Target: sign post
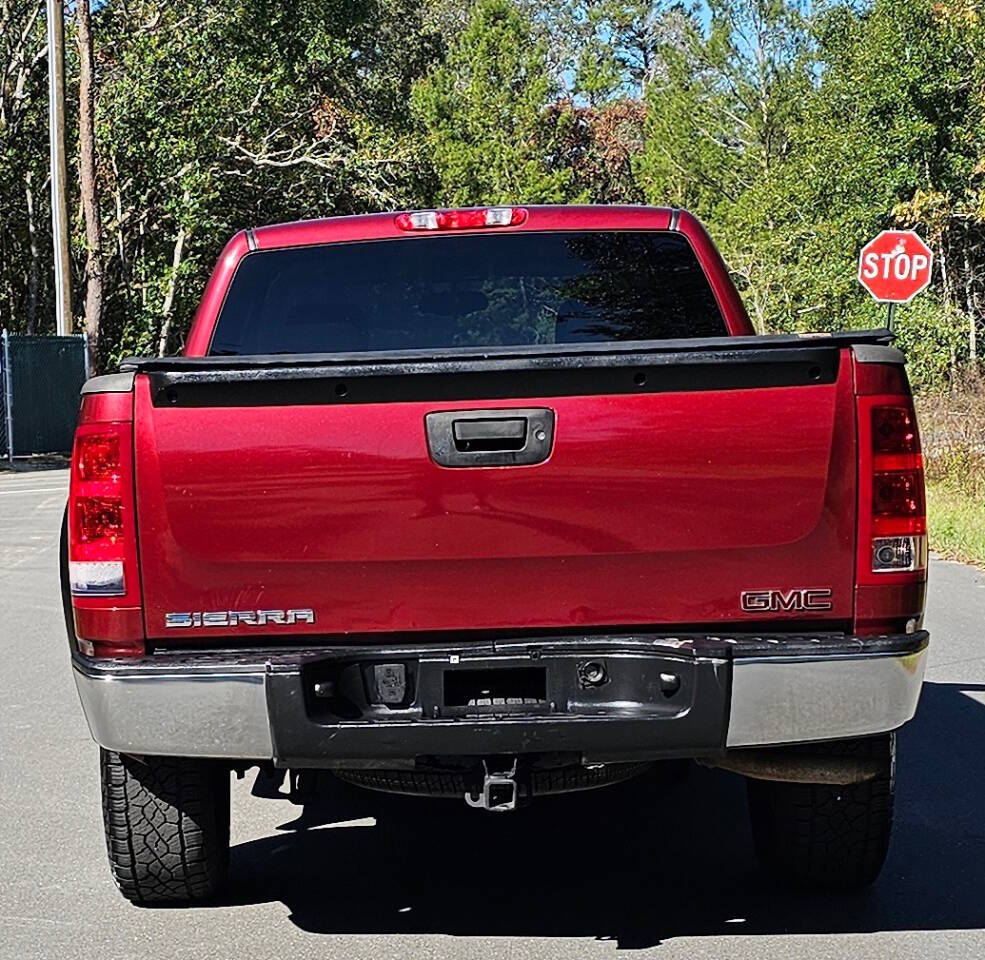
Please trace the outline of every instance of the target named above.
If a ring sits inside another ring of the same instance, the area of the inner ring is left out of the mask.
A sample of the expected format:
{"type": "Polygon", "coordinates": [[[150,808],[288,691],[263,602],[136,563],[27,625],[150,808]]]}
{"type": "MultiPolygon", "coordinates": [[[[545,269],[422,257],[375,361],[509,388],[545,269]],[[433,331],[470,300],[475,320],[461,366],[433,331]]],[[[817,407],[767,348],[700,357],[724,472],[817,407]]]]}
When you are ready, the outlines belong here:
{"type": "Polygon", "coordinates": [[[932,251],[914,231],[885,230],[864,246],[860,254],[858,280],[878,302],[888,303],[888,328],[892,330],[895,316],[896,304],[907,303],[930,284],[933,256],[932,251]]]}

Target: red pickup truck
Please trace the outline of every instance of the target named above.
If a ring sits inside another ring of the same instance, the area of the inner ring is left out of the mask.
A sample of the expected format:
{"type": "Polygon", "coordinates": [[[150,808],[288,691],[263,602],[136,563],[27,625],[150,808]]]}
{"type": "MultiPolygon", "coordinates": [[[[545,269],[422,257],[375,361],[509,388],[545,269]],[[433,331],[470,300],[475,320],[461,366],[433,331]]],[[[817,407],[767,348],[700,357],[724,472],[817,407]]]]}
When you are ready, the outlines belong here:
{"type": "Polygon", "coordinates": [[[229,850],[229,773],[252,767],[299,785],[321,770],[372,789],[464,799],[472,807],[507,812],[542,795],[624,781],[661,762],[691,759],[746,775],[756,851],[771,871],[798,884],[856,887],[874,880],[886,855],[892,818],[895,730],[915,713],[929,635],[922,629],[927,559],[922,463],[909,382],[887,330],[811,336],[756,336],[721,260],[701,225],[686,211],[638,207],[494,207],[338,218],[245,230],[229,242],[211,278],[181,357],[134,359],[83,387],[61,564],[75,678],[101,761],[106,836],[113,874],[125,897],[140,903],[208,898],[222,886],[229,850]]]}

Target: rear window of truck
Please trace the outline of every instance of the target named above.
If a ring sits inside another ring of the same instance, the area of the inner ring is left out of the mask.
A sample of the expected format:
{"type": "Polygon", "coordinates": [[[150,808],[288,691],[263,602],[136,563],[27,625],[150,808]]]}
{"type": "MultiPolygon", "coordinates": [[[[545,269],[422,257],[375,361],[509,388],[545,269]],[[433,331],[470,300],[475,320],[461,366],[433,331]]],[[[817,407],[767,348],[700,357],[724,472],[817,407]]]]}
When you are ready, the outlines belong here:
{"type": "Polygon", "coordinates": [[[246,256],[238,268],[220,313],[210,351],[214,355],[350,352],[667,339],[727,335],[727,329],[707,279],[688,241],[678,234],[658,232],[523,233],[445,236],[343,243],[255,252],[246,256]]]}

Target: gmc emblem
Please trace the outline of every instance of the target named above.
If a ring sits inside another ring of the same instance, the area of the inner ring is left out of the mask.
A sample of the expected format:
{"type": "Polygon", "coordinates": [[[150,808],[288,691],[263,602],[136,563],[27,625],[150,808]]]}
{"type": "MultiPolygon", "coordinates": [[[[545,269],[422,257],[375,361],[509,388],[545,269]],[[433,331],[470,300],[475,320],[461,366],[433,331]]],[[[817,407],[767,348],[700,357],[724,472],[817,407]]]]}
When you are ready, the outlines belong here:
{"type": "Polygon", "coordinates": [[[832,590],[828,588],[811,588],[813,589],[773,590],[761,590],[743,591],[740,595],[741,610],[748,613],[819,611],[828,611],[832,609],[832,590]]]}

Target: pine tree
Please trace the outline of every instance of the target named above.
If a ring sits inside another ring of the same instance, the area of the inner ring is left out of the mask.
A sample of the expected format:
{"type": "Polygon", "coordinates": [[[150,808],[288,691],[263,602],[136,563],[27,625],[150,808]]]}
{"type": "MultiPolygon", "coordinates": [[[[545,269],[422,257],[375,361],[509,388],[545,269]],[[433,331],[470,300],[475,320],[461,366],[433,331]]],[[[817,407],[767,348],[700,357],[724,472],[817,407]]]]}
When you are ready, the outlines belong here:
{"type": "Polygon", "coordinates": [[[444,63],[416,85],[412,94],[412,111],[424,130],[440,183],[436,202],[443,205],[525,202],[558,202],[564,199],[571,180],[571,170],[553,168],[555,129],[545,121],[547,109],[557,92],[547,65],[544,41],[531,41],[532,25],[510,0],[478,0],[465,30],[454,40],[444,63]]]}

